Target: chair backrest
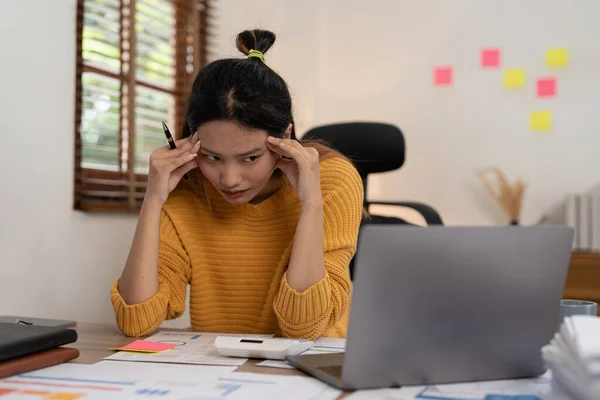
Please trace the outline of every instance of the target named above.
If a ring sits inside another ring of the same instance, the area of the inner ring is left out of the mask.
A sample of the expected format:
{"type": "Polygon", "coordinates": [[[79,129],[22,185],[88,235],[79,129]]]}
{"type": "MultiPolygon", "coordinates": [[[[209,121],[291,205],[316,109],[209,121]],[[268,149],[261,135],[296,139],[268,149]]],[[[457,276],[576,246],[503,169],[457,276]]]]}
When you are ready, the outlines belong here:
{"type": "Polygon", "coordinates": [[[355,165],[359,173],[365,182],[368,174],[373,173],[390,171],[399,168],[403,165],[405,157],[405,146],[403,134],[399,128],[391,124],[368,122],[350,122],[325,125],[312,128],[304,134],[300,141],[317,139],[324,141],[350,159],[355,165]]]}
{"type": "MultiPolygon", "coordinates": [[[[403,134],[399,128],[391,124],[370,122],[350,122],[318,126],[309,130],[302,136],[301,141],[310,140],[319,140],[325,142],[351,160],[357,169],[363,181],[365,206],[367,206],[367,182],[368,174],[372,173],[385,172],[397,169],[403,165],[405,157],[405,144],[403,134]]],[[[404,220],[397,218],[371,216],[370,219],[364,220],[361,225],[365,223],[407,224],[404,220]]],[[[354,275],[354,257],[350,262],[349,267],[351,280],[354,275]]]]}

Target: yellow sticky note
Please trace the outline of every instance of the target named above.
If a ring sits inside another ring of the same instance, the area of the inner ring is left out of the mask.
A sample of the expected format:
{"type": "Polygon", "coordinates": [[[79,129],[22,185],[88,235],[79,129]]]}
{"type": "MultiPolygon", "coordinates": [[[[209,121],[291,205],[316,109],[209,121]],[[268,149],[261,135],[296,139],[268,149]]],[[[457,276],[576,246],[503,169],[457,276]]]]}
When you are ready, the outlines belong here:
{"type": "Polygon", "coordinates": [[[565,48],[553,48],[547,50],[546,55],[546,65],[549,67],[563,67],[567,66],[568,62],[568,50],[565,48]]]}
{"type": "Polygon", "coordinates": [[[526,79],[525,70],[522,68],[512,68],[510,69],[506,69],[504,73],[504,86],[508,88],[515,88],[522,87],[526,84],[526,79]]]}
{"type": "Polygon", "coordinates": [[[546,132],[551,130],[552,122],[552,117],[551,112],[547,111],[533,111],[530,116],[530,129],[533,131],[546,132]]]}

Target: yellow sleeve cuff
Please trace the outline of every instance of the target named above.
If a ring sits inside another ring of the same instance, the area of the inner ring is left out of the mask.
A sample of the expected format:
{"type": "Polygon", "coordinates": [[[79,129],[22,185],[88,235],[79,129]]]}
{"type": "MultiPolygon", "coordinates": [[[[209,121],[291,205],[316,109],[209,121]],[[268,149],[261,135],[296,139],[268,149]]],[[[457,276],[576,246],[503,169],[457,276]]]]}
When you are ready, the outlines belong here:
{"type": "Polygon", "coordinates": [[[111,289],[111,300],[115,310],[117,326],[126,336],[131,336],[135,337],[144,336],[152,332],[158,328],[166,318],[167,310],[169,299],[169,286],[161,283],[160,282],[158,292],[145,301],[141,303],[129,305],[122,298],[118,290],[119,279],[113,285],[111,289]]]}
{"type": "Polygon", "coordinates": [[[320,336],[323,328],[328,324],[332,310],[330,275],[326,272],[324,277],[319,281],[314,284],[305,291],[300,293],[290,287],[287,281],[287,273],[283,275],[279,291],[274,302],[274,309],[284,336],[288,337],[313,339],[320,336]]]}

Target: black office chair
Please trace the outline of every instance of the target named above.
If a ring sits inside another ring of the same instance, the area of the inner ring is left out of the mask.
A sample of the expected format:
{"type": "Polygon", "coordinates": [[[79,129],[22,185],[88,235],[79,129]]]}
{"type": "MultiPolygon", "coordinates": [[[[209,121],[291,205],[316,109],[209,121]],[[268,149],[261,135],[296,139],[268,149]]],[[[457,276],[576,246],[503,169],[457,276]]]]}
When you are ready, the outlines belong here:
{"type": "MultiPolygon", "coordinates": [[[[407,202],[397,201],[393,202],[371,201],[367,199],[367,191],[368,175],[372,173],[386,172],[398,169],[403,165],[405,157],[405,144],[402,132],[399,128],[393,125],[382,123],[355,122],[351,123],[342,123],[319,126],[311,129],[304,134],[300,141],[313,140],[320,140],[331,146],[350,159],[356,167],[363,181],[364,193],[364,206],[367,211],[370,205],[388,205],[412,208],[421,214],[428,225],[443,225],[442,219],[435,209],[425,204],[417,202],[407,202]]],[[[369,214],[369,218],[363,218],[362,224],[409,224],[401,218],[369,214]]],[[[353,262],[350,266],[351,277],[353,273],[353,262]]]]}

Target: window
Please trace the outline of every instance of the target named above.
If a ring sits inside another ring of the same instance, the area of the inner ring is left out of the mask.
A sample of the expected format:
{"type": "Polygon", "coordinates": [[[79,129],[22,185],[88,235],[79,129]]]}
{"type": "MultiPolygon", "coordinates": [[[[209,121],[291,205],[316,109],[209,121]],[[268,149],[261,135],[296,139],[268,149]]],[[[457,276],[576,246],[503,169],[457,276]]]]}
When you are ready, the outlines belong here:
{"type": "Polygon", "coordinates": [[[197,71],[205,64],[207,28],[209,9],[208,0],[77,0],[77,53],[76,76],[74,209],[88,211],[137,211],[141,205],[146,187],[149,154],[156,148],[167,144],[160,122],[165,121],[175,137],[181,131],[186,97],[197,71]]]}

